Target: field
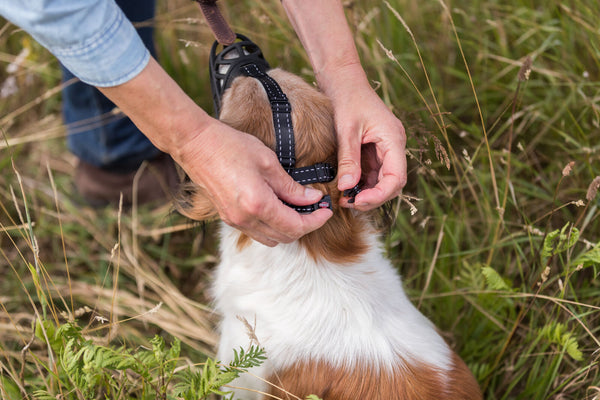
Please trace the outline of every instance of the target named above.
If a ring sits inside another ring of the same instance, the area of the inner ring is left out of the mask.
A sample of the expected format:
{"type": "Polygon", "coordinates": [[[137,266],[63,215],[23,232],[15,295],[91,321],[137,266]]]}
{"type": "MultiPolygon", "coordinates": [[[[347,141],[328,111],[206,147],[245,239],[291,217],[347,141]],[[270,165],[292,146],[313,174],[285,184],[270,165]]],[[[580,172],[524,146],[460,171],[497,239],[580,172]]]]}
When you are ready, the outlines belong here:
{"type": "MultiPolygon", "coordinates": [[[[409,182],[402,197],[392,205],[393,219],[383,238],[389,256],[397,266],[411,299],[436,325],[474,373],[488,399],[600,399],[600,101],[600,2],[596,0],[547,1],[543,7],[531,0],[451,2],[447,0],[409,1],[344,1],[363,64],[378,93],[403,122],[408,134],[409,182]]],[[[217,336],[207,291],[213,266],[217,263],[215,224],[196,225],[177,214],[171,206],[91,209],[73,195],[72,176],[76,160],[66,149],[60,110],[60,70],[56,60],[24,32],[2,20],[0,30],[0,399],[166,398],[200,398],[202,386],[215,388],[233,372],[260,359],[260,353],[240,355],[240,364],[224,371],[211,361],[217,336]]],[[[160,0],[155,24],[159,61],[188,94],[207,110],[212,109],[207,62],[212,36],[193,2],[160,0]]],[[[314,81],[307,58],[277,0],[220,1],[236,31],[247,35],[260,45],[269,61],[314,81]]]]}

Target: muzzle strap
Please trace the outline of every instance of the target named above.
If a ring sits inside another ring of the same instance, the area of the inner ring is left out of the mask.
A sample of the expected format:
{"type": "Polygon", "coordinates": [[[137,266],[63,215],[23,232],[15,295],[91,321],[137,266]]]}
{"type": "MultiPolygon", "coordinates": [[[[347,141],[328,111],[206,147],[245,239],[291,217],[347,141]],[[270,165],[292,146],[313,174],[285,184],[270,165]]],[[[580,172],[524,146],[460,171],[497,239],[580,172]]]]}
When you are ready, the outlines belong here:
{"type": "Polygon", "coordinates": [[[254,64],[244,66],[241,70],[244,74],[259,80],[266,91],[271,105],[273,120],[275,131],[275,139],[276,146],[275,151],[281,164],[286,171],[293,169],[295,165],[295,155],[294,136],[291,117],[291,113],[292,109],[287,97],[275,80],[261,70],[254,64]]]}
{"type": "Polygon", "coordinates": [[[332,181],[335,177],[336,173],[335,169],[329,163],[318,163],[307,167],[295,168],[288,172],[295,181],[303,185],[315,183],[323,183],[332,181]]]}

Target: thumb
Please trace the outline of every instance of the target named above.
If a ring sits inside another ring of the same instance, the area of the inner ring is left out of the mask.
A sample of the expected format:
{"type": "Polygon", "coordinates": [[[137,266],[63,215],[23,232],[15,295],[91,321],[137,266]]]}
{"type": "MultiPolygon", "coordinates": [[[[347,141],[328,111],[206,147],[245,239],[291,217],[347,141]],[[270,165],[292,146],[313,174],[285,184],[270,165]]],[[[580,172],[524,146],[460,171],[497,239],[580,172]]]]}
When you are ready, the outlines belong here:
{"type": "Polygon", "coordinates": [[[361,145],[359,136],[351,134],[351,130],[344,130],[340,129],[338,136],[338,170],[337,174],[338,178],[338,189],[342,191],[353,188],[359,182],[361,175],[361,163],[360,161],[361,145]]]}
{"type": "Polygon", "coordinates": [[[278,168],[272,168],[273,172],[266,177],[269,185],[270,185],[276,195],[282,200],[290,204],[302,206],[316,203],[323,197],[323,193],[319,190],[314,189],[310,187],[301,185],[297,182],[278,164],[278,168]]]}

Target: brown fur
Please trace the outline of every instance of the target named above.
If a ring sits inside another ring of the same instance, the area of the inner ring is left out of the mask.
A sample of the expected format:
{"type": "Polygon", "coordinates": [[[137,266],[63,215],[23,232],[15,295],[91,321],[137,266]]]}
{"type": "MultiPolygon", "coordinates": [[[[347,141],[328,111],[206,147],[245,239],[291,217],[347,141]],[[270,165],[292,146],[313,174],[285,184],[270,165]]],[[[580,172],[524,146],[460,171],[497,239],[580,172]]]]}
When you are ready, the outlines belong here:
{"type": "MultiPolygon", "coordinates": [[[[311,165],[318,162],[326,162],[337,166],[337,149],[332,107],[328,98],[299,77],[279,69],[268,72],[278,83],[286,94],[292,107],[292,120],[295,134],[296,166],[301,167],[311,165]]],[[[341,194],[337,189],[337,179],[327,184],[317,184],[311,185],[332,197],[334,216],[321,228],[302,237],[300,243],[314,260],[323,259],[342,264],[356,261],[366,249],[361,233],[369,228],[362,216],[353,216],[352,211],[338,206],[341,194]]],[[[234,128],[255,136],[274,150],[274,129],[271,109],[266,93],[258,80],[247,77],[238,77],[224,95],[221,114],[221,120],[234,128]]],[[[187,216],[193,219],[202,220],[215,217],[217,213],[208,196],[202,189],[192,184],[188,188],[189,196],[181,210],[187,216]]],[[[241,235],[237,245],[242,249],[251,240],[245,235],[241,235]]]]}
{"type": "Polygon", "coordinates": [[[441,373],[430,367],[409,365],[404,367],[398,367],[396,371],[377,371],[372,368],[361,366],[351,369],[346,368],[336,369],[322,362],[310,362],[297,364],[293,367],[272,376],[268,379],[284,391],[272,386],[269,393],[283,399],[293,399],[295,395],[303,399],[312,393],[325,400],[367,399],[372,400],[477,400],[482,398],[478,385],[464,363],[458,356],[454,355],[454,367],[449,374],[449,384],[444,385],[444,378],[441,373]]]}

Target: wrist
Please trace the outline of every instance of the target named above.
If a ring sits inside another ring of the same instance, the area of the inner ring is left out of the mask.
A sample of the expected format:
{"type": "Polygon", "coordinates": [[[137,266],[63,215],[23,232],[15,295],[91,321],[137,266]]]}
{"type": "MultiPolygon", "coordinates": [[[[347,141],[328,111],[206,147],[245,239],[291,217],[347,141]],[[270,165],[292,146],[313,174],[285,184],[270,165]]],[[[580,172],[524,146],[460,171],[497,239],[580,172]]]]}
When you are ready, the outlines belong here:
{"type": "Polygon", "coordinates": [[[331,100],[335,109],[337,105],[353,100],[358,97],[368,96],[374,92],[368,81],[366,74],[359,62],[355,62],[342,65],[338,65],[319,71],[316,76],[319,87],[331,100]]]}
{"type": "Polygon", "coordinates": [[[334,59],[322,67],[314,69],[316,82],[320,90],[333,100],[343,93],[359,90],[370,87],[366,75],[359,60],[354,60],[350,61],[344,60],[336,60],[334,59]]]}
{"type": "Polygon", "coordinates": [[[168,144],[164,151],[170,154],[175,161],[181,166],[192,179],[197,178],[199,171],[194,171],[207,162],[206,161],[212,151],[215,151],[215,137],[214,133],[219,131],[217,125],[219,122],[204,112],[200,107],[195,110],[191,110],[186,114],[192,118],[186,120],[183,118],[175,122],[170,132],[170,139],[168,144]]]}

